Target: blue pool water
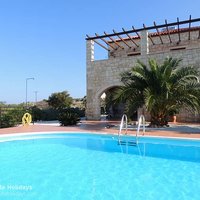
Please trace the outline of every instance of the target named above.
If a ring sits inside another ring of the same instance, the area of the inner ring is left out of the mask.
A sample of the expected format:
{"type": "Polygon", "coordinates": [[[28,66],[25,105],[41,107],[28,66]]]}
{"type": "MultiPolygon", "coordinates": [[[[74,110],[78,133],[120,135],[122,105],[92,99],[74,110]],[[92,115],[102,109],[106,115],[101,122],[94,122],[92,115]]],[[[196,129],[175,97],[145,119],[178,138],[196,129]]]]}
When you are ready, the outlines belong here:
{"type": "MultiPolygon", "coordinates": [[[[171,200],[175,199],[180,200],[199,200],[200,192],[200,141],[151,138],[139,138],[139,146],[118,145],[117,136],[109,135],[75,134],[66,134],[50,134],[22,136],[15,136],[11,142],[9,138],[1,138],[0,149],[0,200],[16,200],[20,199],[31,200],[35,199],[40,200],[107,200],[145,200],[171,200]]],[[[134,138],[126,138],[123,140],[134,140],[134,138]]]]}

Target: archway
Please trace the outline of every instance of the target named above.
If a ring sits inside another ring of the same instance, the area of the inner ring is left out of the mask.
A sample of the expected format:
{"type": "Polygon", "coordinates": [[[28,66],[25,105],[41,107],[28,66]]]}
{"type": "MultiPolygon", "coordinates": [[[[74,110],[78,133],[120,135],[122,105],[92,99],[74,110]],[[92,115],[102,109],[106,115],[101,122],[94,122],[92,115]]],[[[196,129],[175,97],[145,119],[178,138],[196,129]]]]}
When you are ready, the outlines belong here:
{"type": "Polygon", "coordinates": [[[114,87],[110,87],[104,90],[103,92],[100,96],[100,105],[101,115],[103,118],[112,119],[116,120],[121,118],[124,113],[125,108],[125,104],[123,103],[117,103],[113,101],[114,97],[114,95],[119,86],[112,86],[114,87]]]}

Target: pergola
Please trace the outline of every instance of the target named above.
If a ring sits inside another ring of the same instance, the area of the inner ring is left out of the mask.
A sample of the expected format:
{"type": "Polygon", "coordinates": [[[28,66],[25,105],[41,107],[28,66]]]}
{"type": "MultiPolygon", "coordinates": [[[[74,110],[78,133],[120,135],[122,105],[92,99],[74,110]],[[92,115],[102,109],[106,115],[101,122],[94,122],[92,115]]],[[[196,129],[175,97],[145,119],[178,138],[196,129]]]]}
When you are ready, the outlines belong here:
{"type": "Polygon", "coordinates": [[[121,42],[123,42],[127,48],[133,48],[131,47],[138,48],[140,44],[135,41],[141,38],[140,33],[140,32],[146,30],[151,31],[153,32],[149,32],[148,37],[153,45],[155,45],[154,38],[155,37],[159,37],[160,43],[160,44],[164,44],[163,38],[162,37],[167,35],[168,37],[169,43],[171,43],[176,42],[177,46],[181,41],[181,33],[186,32],[188,32],[188,40],[191,40],[191,32],[194,31],[198,31],[197,38],[198,39],[200,39],[200,26],[192,26],[192,23],[199,22],[200,22],[200,18],[191,19],[191,14],[188,20],[180,21],[177,17],[177,21],[172,23],[168,23],[166,19],[164,24],[157,25],[155,21],[152,26],[148,26],[147,28],[144,23],[142,28],[135,29],[133,25],[131,29],[132,30],[125,30],[123,27],[121,32],[116,32],[114,29],[112,34],[107,34],[105,31],[103,35],[99,35],[95,32],[95,36],[92,36],[86,35],[86,40],[92,40],[97,44],[103,48],[108,51],[111,51],[111,49],[116,50],[120,48],[120,49],[124,49],[124,44],[122,47],[121,42]],[[171,35],[173,34],[178,34],[178,40],[176,41],[172,41],[171,35]],[[184,28],[179,27],[184,24],[184,28]],[[126,41],[131,41],[131,45],[129,42],[126,41]]]}

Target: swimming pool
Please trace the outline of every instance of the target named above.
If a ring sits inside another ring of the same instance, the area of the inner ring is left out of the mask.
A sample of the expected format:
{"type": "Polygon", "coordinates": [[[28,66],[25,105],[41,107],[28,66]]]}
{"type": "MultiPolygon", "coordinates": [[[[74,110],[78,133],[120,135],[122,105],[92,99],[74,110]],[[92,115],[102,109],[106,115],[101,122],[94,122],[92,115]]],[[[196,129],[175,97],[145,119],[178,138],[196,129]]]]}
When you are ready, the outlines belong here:
{"type": "MultiPolygon", "coordinates": [[[[135,146],[122,145],[118,145],[117,136],[113,135],[101,135],[82,133],[58,133],[54,134],[43,134],[15,136],[9,137],[1,137],[0,150],[0,200],[8,199],[15,200],[22,199],[31,200],[35,199],[40,200],[61,200],[65,199],[92,200],[103,200],[107,199],[124,200],[142,200],[146,199],[150,200],[161,199],[191,199],[195,200],[199,199],[200,191],[200,141],[196,140],[189,140],[154,138],[143,137],[139,139],[139,145],[135,146]]],[[[123,140],[135,140],[132,137],[128,137],[123,140]]]]}

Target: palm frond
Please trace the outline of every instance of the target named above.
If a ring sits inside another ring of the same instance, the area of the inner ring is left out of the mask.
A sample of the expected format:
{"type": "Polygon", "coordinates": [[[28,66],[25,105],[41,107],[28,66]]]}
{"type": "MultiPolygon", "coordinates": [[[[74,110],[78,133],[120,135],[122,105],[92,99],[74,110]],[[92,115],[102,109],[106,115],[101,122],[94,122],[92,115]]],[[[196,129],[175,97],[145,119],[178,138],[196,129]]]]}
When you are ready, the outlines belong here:
{"type": "Polygon", "coordinates": [[[147,65],[138,60],[136,64],[132,69],[121,74],[121,79],[123,83],[123,87],[120,87],[115,97],[118,101],[122,101],[127,103],[127,107],[135,108],[139,106],[145,105],[150,114],[155,117],[165,117],[171,113],[179,112],[182,107],[186,107],[192,110],[198,110],[200,107],[200,85],[199,81],[200,73],[199,69],[192,66],[184,67],[180,66],[182,60],[177,58],[172,58],[170,57],[165,59],[163,63],[160,66],[154,59],[150,59],[147,65]]]}

